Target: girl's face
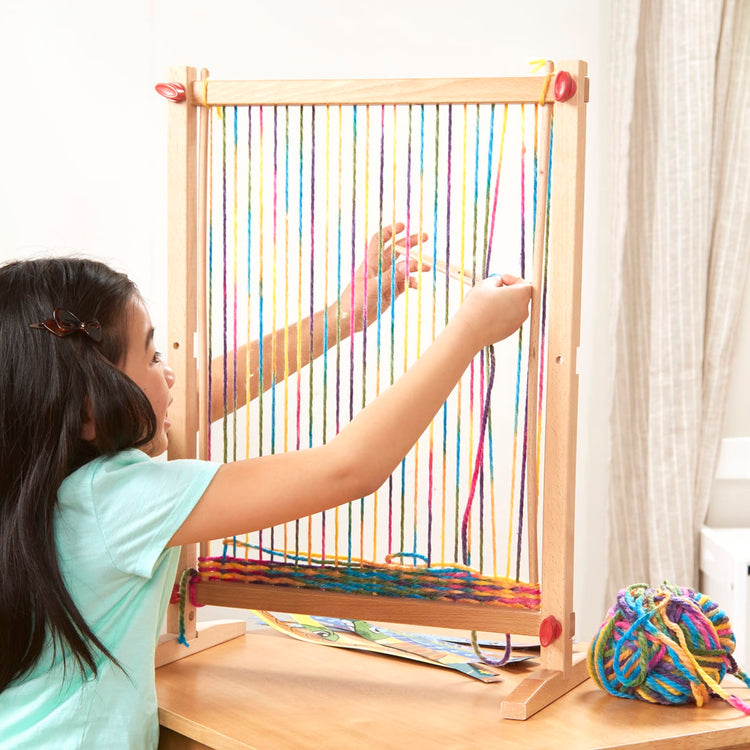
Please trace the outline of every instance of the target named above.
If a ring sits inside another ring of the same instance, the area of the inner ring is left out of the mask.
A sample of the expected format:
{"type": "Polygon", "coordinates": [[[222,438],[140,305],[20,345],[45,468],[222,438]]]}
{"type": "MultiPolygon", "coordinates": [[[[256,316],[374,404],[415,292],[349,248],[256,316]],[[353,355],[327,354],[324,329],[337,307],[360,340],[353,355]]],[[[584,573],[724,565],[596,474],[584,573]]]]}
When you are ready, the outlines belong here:
{"type": "Polygon", "coordinates": [[[153,337],[154,331],[149,314],[142,300],[135,298],[130,308],[128,318],[126,351],[118,367],[140,387],[149,400],[156,417],[156,433],[152,442],[141,449],[151,456],[156,456],[166,451],[168,442],[167,434],[170,424],[167,414],[168,407],[172,400],[170,390],[175,380],[174,372],[162,361],[161,356],[155,349],[153,337]]]}

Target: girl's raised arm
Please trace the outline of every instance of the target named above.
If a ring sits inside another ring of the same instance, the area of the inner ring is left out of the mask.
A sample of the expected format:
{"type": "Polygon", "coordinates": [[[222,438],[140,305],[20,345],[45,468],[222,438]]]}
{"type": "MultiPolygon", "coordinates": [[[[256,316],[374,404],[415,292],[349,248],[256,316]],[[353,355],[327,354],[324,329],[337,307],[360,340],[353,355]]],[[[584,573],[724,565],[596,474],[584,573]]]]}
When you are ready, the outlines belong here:
{"type": "Polygon", "coordinates": [[[527,316],[532,287],[525,281],[508,275],[485,279],[472,289],[451,321],[419,360],[392,386],[371,403],[348,425],[324,446],[229,463],[221,467],[193,511],[170,541],[171,546],[253,531],[306,516],[369,494],[383,483],[414,444],[437,412],[475,355],[484,347],[513,333],[527,316]]]}
{"type": "MultiPolygon", "coordinates": [[[[381,312],[388,308],[392,301],[409,286],[416,287],[416,278],[409,275],[419,270],[430,270],[427,264],[420,265],[415,253],[410,259],[408,272],[404,263],[397,263],[393,246],[400,248],[413,247],[419,243],[419,234],[396,239],[406,226],[402,222],[382,229],[370,239],[365,260],[356,271],[351,283],[344,289],[338,301],[308,317],[266,335],[263,339],[263,373],[262,382],[259,371],[260,353],[258,340],[228,353],[226,365],[223,357],[216,357],[212,363],[212,377],[211,412],[213,421],[221,418],[225,415],[224,392],[223,388],[225,367],[227,375],[227,392],[233,394],[228,410],[241,407],[258,396],[261,390],[265,391],[306,365],[336,344],[337,336],[342,340],[363,329],[365,320],[371,324],[377,317],[379,292],[381,312]],[[395,276],[396,290],[391,290],[390,263],[396,263],[395,276]],[[378,287],[377,276],[382,269],[382,283],[378,287]],[[311,347],[310,326],[313,330],[311,347]],[[234,376],[236,358],[236,381],[234,376]],[[380,251],[382,238],[382,257],[380,251]]],[[[428,235],[422,234],[422,242],[426,241],[428,235]]]]}

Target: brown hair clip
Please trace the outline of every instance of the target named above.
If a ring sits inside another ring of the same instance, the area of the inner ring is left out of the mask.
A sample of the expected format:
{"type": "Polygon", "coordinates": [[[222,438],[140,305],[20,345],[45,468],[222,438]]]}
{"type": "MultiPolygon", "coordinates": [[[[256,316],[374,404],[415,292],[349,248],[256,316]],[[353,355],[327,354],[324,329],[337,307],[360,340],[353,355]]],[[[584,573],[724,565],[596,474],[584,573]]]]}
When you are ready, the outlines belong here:
{"type": "Polygon", "coordinates": [[[72,313],[62,308],[56,308],[53,313],[53,317],[48,319],[41,323],[30,324],[30,327],[42,329],[46,330],[58,337],[63,338],[75,333],[81,333],[85,334],[96,343],[102,342],[102,331],[101,326],[98,320],[94,319],[90,321],[84,322],[72,313]]]}

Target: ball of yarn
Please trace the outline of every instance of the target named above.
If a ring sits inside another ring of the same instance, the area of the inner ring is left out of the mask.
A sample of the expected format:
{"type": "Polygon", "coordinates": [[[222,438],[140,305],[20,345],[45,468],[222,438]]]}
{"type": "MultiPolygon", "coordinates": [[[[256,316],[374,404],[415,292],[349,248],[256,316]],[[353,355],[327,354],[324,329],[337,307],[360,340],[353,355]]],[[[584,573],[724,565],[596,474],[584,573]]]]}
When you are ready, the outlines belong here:
{"type": "Polygon", "coordinates": [[[750,679],[738,666],[734,658],[735,638],[727,615],[705,595],[688,588],[664,584],[653,589],[646,584],[635,584],[618,592],[617,599],[590,645],[588,652],[588,672],[600,687],[615,696],[669,705],[695,702],[699,707],[712,695],[718,696],[746,714],[750,714],[750,706],[721,688],[720,683],[726,673],[735,674],[750,688],[750,679]]]}

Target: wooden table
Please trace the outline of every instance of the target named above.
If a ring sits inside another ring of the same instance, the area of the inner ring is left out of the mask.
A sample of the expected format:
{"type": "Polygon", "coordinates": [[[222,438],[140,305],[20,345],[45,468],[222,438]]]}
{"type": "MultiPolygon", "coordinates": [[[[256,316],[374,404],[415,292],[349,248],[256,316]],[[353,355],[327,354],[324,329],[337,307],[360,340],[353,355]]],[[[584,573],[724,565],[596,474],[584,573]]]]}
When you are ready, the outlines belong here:
{"type": "MultiPolygon", "coordinates": [[[[286,748],[324,750],[405,750],[495,748],[514,750],[617,748],[658,748],[662,750],[697,750],[701,748],[750,748],[750,719],[718,698],[702,709],[694,706],[665,707],[611,697],[589,680],[525,722],[500,719],[499,702],[526,670],[517,665],[502,683],[485,684],[446,669],[383,656],[301,642],[266,628],[157,669],[156,682],[162,731],[160,749],[282,750],[286,748]]],[[[732,692],[750,702],[750,691],[730,677],[732,692]]]]}

